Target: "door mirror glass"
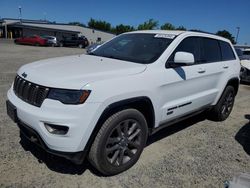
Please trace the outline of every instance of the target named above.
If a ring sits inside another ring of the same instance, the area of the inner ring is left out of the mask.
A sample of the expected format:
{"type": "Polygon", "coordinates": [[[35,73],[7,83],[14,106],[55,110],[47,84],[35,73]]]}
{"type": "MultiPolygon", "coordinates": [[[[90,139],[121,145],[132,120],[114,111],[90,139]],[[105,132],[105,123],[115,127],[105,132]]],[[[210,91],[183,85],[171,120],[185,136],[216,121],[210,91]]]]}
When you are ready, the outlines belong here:
{"type": "Polygon", "coordinates": [[[193,64],[195,63],[194,56],[192,53],[184,52],[176,52],[174,58],[174,63],[181,64],[193,64]]]}

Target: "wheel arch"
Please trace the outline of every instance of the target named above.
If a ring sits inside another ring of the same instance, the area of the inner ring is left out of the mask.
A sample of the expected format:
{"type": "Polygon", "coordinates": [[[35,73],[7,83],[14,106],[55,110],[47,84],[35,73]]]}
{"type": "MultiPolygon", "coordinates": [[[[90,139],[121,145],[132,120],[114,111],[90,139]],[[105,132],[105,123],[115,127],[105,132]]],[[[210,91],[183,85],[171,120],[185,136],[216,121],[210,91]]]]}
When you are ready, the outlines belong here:
{"type": "Polygon", "coordinates": [[[131,98],[115,102],[107,106],[102,113],[98,120],[84,149],[86,153],[88,153],[92,144],[102,125],[108,117],[117,112],[125,109],[132,108],[136,109],[141,112],[144,116],[147,122],[147,125],[149,129],[149,134],[151,129],[155,126],[155,113],[153,105],[151,101],[148,97],[142,96],[143,97],[139,97],[131,98]]]}
{"type": "Polygon", "coordinates": [[[224,89],[228,86],[231,85],[229,86],[233,86],[235,91],[235,95],[238,93],[240,81],[239,82],[239,78],[235,78],[237,77],[233,78],[232,78],[229,80],[228,81],[224,89]]]}

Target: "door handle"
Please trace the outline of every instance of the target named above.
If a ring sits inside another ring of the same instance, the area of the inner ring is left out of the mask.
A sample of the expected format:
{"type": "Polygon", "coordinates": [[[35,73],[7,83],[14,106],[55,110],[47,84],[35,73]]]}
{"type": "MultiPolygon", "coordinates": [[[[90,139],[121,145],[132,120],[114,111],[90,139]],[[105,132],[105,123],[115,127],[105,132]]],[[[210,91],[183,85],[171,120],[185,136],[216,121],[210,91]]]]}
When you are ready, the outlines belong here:
{"type": "Polygon", "coordinates": [[[207,71],[203,68],[199,68],[201,69],[198,69],[198,73],[200,73],[201,74],[206,72],[207,71]]]}
{"type": "Polygon", "coordinates": [[[230,67],[228,65],[224,65],[223,68],[226,69],[230,67]]]}

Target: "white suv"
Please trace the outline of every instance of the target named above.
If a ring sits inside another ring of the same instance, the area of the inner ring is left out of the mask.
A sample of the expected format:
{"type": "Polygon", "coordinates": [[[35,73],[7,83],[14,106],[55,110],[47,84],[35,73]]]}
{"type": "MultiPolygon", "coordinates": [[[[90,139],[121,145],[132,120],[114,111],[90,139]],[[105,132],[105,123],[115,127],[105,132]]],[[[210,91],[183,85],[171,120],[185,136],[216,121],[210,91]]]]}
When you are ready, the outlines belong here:
{"type": "Polygon", "coordinates": [[[148,136],[162,128],[206,110],[214,121],[223,121],[228,117],[233,107],[235,96],[238,90],[240,66],[239,59],[230,42],[226,39],[211,34],[181,31],[157,31],[139,31],[122,34],[102,45],[88,55],[79,55],[42,60],[22,66],[19,70],[12,86],[8,92],[7,110],[8,114],[18,125],[22,133],[33,142],[50,153],[64,157],[76,163],[82,163],[86,155],[93,166],[102,173],[106,175],[113,175],[121,172],[131,167],[138,159],[146,143],[148,136]]]}

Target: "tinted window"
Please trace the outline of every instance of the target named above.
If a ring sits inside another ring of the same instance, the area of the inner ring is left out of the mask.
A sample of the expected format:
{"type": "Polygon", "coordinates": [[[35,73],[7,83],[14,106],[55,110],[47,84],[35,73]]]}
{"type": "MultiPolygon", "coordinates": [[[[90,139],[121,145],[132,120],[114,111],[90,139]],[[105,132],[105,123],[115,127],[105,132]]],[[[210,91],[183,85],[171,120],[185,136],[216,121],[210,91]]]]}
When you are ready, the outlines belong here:
{"type": "Polygon", "coordinates": [[[220,45],[222,54],[222,60],[225,61],[230,60],[234,60],[235,58],[234,52],[233,51],[229,43],[222,41],[220,41],[220,45]]]}
{"type": "Polygon", "coordinates": [[[155,34],[133,33],[131,34],[125,34],[121,35],[102,45],[89,55],[93,55],[123,60],[138,63],[145,64],[152,63],[160,57],[160,56],[173,40],[166,37],[159,37],[155,34]]]}
{"type": "Polygon", "coordinates": [[[185,39],[184,39],[175,50],[173,54],[170,57],[168,61],[170,62],[174,62],[174,57],[176,52],[185,52],[192,53],[194,56],[195,62],[197,63],[201,62],[200,47],[200,38],[198,37],[189,37],[185,39]]]}
{"type": "Polygon", "coordinates": [[[214,62],[221,61],[222,57],[221,59],[221,52],[219,44],[220,43],[216,40],[208,38],[202,38],[203,43],[201,53],[202,51],[202,61],[207,63],[212,62],[214,62]]]}

